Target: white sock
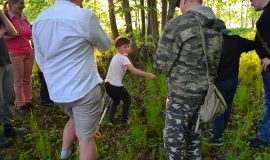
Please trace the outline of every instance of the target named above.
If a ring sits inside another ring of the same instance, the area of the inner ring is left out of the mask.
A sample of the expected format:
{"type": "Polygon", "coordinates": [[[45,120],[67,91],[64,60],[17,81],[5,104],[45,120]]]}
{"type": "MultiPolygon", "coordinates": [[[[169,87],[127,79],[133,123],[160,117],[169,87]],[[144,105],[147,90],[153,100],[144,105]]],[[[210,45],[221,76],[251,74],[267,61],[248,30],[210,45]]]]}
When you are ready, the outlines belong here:
{"type": "Polygon", "coordinates": [[[61,153],[60,159],[65,159],[69,157],[71,153],[71,149],[66,150],[62,148],[61,153]]]}

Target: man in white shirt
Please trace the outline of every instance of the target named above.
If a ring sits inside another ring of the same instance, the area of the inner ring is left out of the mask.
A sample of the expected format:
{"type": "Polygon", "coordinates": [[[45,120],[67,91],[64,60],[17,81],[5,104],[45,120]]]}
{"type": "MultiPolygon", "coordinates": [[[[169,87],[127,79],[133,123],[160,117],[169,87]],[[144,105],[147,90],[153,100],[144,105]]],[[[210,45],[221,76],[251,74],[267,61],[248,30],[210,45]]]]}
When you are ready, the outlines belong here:
{"type": "Polygon", "coordinates": [[[43,73],[48,86],[50,96],[53,101],[62,105],[65,107],[65,112],[71,117],[64,128],[63,139],[63,143],[61,155],[61,159],[67,159],[70,155],[70,147],[72,143],[77,137],[79,141],[80,151],[80,160],[91,160],[96,159],[96,148],[94,136],[103,108],[102,101],[104,90],[101,84],[103,80],[100,78],[94,56],[94,47],[103,53],[111,46],[111,41],[109,37],[101,27],[97,18],[89,9],[80,8],[83,0],[58,0],[55,4],[44,11],[40,14],[33,25],[33,40],[35,48],[35,57],[37,62],[43,73]]]}

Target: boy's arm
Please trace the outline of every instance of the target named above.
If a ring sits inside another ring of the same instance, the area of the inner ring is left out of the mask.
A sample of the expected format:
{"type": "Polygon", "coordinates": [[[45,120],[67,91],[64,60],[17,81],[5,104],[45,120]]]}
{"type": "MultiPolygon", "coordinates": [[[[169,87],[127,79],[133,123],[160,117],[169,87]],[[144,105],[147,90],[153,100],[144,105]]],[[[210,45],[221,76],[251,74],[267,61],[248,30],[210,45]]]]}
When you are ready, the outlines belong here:
{"type": "Polygon", "coordinates": [[[132,64],[128,64],[124,66],[128,68],[126,69],[133,74],[137,76],[140,76],[145,77],[152,80],[158,79],[157,78],[154,74],[142,71],[142,70],[135,68],[132,64]]]}
{"type": "Polygon", "coordinates": [[[6,16],[3,12],[4,11],[0,10],[0,18],[1,18],[5,28],[6,28],[8,36],[13,37],[14,37],[18,36],[18,32],[17,31],[13,25],[6,16]]]}

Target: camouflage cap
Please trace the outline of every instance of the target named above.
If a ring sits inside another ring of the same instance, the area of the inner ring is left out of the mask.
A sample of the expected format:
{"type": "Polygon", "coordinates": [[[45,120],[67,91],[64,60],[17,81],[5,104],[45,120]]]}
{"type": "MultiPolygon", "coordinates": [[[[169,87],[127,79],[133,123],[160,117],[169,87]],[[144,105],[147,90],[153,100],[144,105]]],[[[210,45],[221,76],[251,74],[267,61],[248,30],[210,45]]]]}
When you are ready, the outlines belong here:
{"type": "Polygon", "coordinates": [[[224,21],[220,19],[218,19],[217,18],[216,23],[218,26],[218,27],[222,33],[223,34],[229,34],[231,31],[230,30],[226,28],[226,25],[224,21]]]}

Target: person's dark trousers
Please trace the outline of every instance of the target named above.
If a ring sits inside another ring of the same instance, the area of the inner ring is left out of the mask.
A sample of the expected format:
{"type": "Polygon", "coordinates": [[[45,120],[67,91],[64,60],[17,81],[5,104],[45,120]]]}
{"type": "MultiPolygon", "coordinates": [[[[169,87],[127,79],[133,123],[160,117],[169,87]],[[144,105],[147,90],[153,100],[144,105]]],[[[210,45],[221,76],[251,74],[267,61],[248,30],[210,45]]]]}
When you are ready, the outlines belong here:
{"type": "Polygon", "coordinates": [[[130,106],[131,104],[131,100],[130,96],[128,92],[125,88],[124,86],[114,86],[107,82],[105,84],[106,91],[113,101],[113,102],[110,108],[109,119],[109,121],[115,124],[114,116],[116,112],[117,107],[121,100],[124,102],[124,106],[122,112],[122,123],[127,123],[128,119],[128,115],[130,106]]]}
{"type": "Polygon", "coordinates": [[[215,82],[216,86],[219,90],[223,96],[227,104],[227,108],[225,112],[223,114],[216,118],[213,124],[213,135],[215,139],[219,139],[223,135],[224,131],[226,128],[228,123],[231,116],[233,102],[233,98],[235,94],[237,88],[238,82],[238,78],[234,78],[230,79],[221,81],[217,81],[215,82]]]}
{"type": "Polygon", "coordinates": [[[258,127],[257,134],[257,139],[268,144],[270,144],[270,69],[269,69],[266,71],[262,72],[263,83],[264,93],[264,111],[262,119],[258,127]]]}
{"type": "Polygon", "coordinates": [[[7,64],[9,65],[0,66],[0,121],[5,125],[11,125],[13,120],[13,114],[15,105],[14,103],[15,99],[14,82],[14,78],[13,80],[14,74],[13,69],[11,64],[7,64]]]}
{"type": "Polygon", "coordinates": [[[43,75],[43,73],[38,71],[38,73],[37,71],[40,82],[40,94],[41,104],[45,105],[47,104],[51,104],[54,102],[50,99],[47,86],[45,79],[43,75]]]}

